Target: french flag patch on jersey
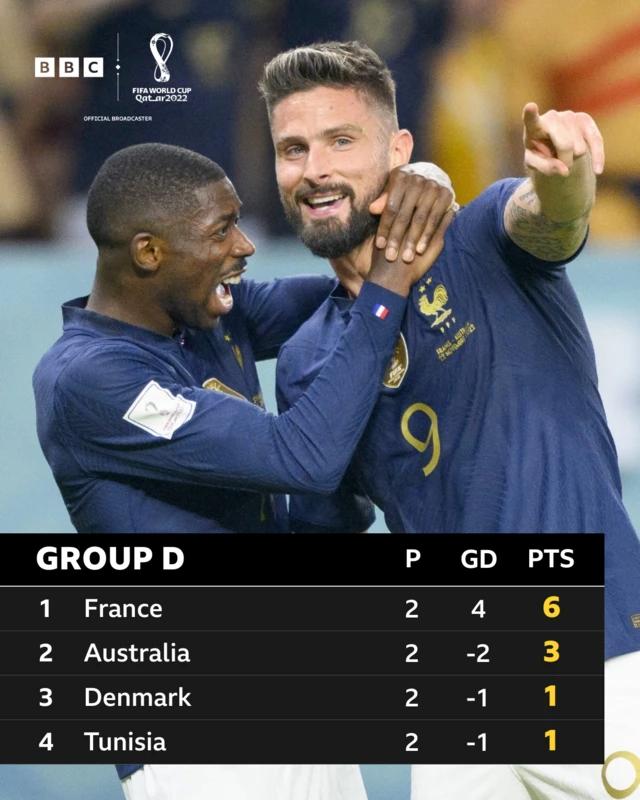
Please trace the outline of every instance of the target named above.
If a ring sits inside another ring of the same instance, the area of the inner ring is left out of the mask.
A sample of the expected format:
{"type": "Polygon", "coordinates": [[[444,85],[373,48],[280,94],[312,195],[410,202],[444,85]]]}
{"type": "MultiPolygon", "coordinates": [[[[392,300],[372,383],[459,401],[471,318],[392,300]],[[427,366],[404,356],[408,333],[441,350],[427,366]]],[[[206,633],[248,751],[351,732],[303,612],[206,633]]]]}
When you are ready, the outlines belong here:
{"type": "Polygon", "coordinates": [[[373,309],[373,313],[379,318],[383,319],[388,315],[389,309],[384,306],[380,304],[376,304],[373,309]]]}

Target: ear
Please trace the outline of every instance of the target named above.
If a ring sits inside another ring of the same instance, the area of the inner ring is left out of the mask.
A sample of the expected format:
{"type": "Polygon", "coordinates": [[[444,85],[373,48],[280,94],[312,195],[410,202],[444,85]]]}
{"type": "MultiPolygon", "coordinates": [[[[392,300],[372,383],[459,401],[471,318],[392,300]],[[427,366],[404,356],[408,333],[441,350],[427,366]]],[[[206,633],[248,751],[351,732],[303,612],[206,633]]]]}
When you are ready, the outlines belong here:
{"type": "Polygon", "coordinates": [[[164,254],[163,241],[156,236],[147,232],[135,234],[130,245],[130,255],[135,266],[147,273],[151,273],[156,272],[164,258],[164,254]]]}
{"type": "Polygon", "coordinates": [[[402,129],[395,133],[392,137],[390,145],[389,158],[389,165],[390,170],[398,166],[402,166],[409,163],[413,149],[413,138],[411,133],[406,129],[402,129]]]}

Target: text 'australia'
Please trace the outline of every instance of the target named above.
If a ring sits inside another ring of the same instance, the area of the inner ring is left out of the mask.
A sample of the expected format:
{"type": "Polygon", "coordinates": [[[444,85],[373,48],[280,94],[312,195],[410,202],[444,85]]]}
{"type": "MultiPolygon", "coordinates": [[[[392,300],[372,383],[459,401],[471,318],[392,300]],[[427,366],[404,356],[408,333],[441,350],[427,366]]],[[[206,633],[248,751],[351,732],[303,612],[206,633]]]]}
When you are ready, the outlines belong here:
{"type": "Polygon", "coordinates": [[[132,644],[127,647],[116,648],[112,647],[105,647],[99,648],[95,643],[91,643],[84,659],[85,663],[92,660],[103,663],[120,662],[143,663],[190,662],[189,649],[182,647],[176,647],[175,643],[163,642],[161,647],[142,647],[132,644]]]}

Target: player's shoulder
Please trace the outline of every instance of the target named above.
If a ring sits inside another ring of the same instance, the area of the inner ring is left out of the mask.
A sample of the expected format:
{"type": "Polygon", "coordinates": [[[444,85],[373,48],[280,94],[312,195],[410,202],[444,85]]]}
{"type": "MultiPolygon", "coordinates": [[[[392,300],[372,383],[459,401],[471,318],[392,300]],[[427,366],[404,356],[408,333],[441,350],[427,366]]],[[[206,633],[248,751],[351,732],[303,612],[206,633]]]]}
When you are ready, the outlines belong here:
{"type": "Polygon", "coordinates": [[[64,335],[48,350],[39,363],[34,374],[34,388],[47,389],[56,394],[62,393],[66,395],[80,394],[85,395],[100,394],[123,383],[138,383],[142,368],[162,363],[152,352],[134,342],[113,337],[105,338],[74,332],[64,335]]]}
{"type": "Polygon", "coordinates": [[[501,214],[516,190],[527,178],[507,178],[494,182],[469,203],[461,207],[461,208],[451,226],[455,228],[463,228],[467,225],[472,224],[477,218],[489,220],[492,214],[501,214]]]}
{"type": "MultiPolygon", "coordinates": [[[[345,324],[335,301],[333,294],[330,294],[313,313],[298,329],[282,347],[280,355],[284,352],[299,349],[309,350],[326,349],[332,350],[334,339],[339,336],[345,324]]],[[[340,285],[336,279],[332,288],[335,289],[340,285]]]]}
{"type": "Polygon", "coordinates": [[[504,213],[510,199],[526,178],[506,178],[492,184],[474,199],[458,211],[447,232],[449,236],[444,240],[451,243],[449,247],[469,252],[482,261],[490,260],[494,255],[505,256],[509,241],[504,224],[504,213]]]}

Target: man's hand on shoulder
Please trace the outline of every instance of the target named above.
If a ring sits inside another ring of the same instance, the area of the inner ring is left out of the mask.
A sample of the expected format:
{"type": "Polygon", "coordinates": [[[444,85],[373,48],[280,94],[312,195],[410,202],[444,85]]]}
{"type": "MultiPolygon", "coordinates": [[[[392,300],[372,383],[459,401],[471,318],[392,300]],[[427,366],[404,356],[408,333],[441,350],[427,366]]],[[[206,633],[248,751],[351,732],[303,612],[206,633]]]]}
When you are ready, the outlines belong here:
{"type": "Polygon", "coordinates": [[[518,187],[507,203],[504,218],[506,231],[510,238],[524,250],[541,259],[552,262],[568,259],[578,250],[586,234],[589,215],[595,199],[595,176],[602,173],[604,166],[604,149],[602,137],[593,119],[587,113],[551,110],[540,116],[536,103],[528,103],[523,110],[525,162],[529,179],[518,187]]]}
{"type": "Polygon", "coordinates": [[[422,278],[431,267],[442,251],[444,244],[444,235],[455,214],[454,210],[450,209],[444,213],[434,234],[431,238],[425,252],[414,257],[408,262],[402,259],[399,254],[407,245],[407,233],[401,247],[396,252],[396,259],[390,262],[383,249],[375,247],[373,249],[371,269],[368,276],[369,280],[406,297],[410,293],[412,286],[422,278]]]}
{"type": "Polygon", "coordinates": [[[451,210],[456,211],[459,207],[455,202],[455,195],[449,176],[434,164],[427,162],[417,162],[392,169],[383,193],[368,207],[371,214],[381,215],[375,243],[377,248],[384,249],[387,260],[395,261],[399,253],[407,264],[412,261],[416,253],[420,255],[425,253],[436,235],[445,216],[451,210]]]}

